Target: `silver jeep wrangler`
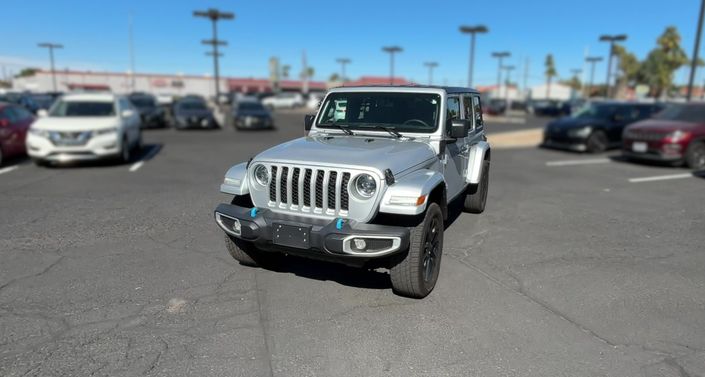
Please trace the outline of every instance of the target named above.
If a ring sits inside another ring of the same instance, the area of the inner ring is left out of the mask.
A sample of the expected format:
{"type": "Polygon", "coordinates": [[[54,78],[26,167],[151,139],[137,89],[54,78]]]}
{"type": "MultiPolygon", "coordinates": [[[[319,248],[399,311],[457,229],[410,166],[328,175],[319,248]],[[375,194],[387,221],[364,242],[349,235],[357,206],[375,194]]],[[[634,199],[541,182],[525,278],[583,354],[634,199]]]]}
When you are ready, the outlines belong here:
{"type": "Polygon", "coordinates": [[[227,171],[220,192],[235,195],[230,204],[220,204],[215,211],[215,221],[225,233],[225,241],[230,254],[242,264],[255,266],[269,263],[282,253],[337,262],[367,268],[389,268],[393,291],[404,296],[422,298],[432,292],[438,278],[442,253],[444,225],[451,203],[461,204],[466,212],[481,213],[485,207],[489,182],[490,148],[485,136],[479,92],[467,88],[410,86],[337,87],[327,93],[317,114],[304,117],[307,136],[280,144],[257,155],[249,161],[234,166],[227,171]]]}

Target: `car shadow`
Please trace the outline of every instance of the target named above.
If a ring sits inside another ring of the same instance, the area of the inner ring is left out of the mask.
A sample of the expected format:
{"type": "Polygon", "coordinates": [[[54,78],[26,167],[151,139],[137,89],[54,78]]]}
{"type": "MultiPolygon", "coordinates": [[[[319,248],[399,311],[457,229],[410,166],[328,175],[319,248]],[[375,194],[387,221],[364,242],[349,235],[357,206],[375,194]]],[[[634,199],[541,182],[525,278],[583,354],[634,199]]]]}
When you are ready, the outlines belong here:
{"type": "Polygon", "coordinates": [[[341,285],[358,288],[377,289],[388,289],[392,288],[388,273],[330,262],[329,262],[289,255],[279,257],[282,258],[273,266],[266,266],[266,270],[278,273],[293,274],[300,277],[321,281],[330,281],[335,282],[341,285]]]}
{"type": "Polygon", "coordinates": [[[152,159],[163,150],[163,144],[159,143],[157,144],[143,144],[142,148],[138,151],[134,152],[129,161],[125,162],[107,159],[103,160],[89,161],[63,162],[45,164],[45,167],[50,168],[73,168],[77,169],[84,168],[109,167],[124,166],[132,164],[139,161],[147,161],[152,159]]]}
{"type": "Polygon", "coordinates": [[[610,160],[616,163],[623,163],[644,166],[662,168],[678,168],[682,166],[682,163],[677,163],[659,161],[655,161],[635,159],[630,158],[620,154],[615,155],[607,156],[610,160]]]}
{"type": "Polygon", "coordinates": [[[701,171],[696,171],[692,173],[694,177],[698,178],[705,179],[705,170],[699,170],[701,171]]]}

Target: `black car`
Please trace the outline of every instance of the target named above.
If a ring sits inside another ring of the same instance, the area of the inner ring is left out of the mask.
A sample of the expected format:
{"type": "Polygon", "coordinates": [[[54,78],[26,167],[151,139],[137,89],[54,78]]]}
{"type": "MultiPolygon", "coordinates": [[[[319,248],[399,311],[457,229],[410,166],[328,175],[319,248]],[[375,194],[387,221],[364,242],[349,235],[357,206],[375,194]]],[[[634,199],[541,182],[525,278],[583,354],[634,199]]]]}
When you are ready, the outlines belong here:
{"type": "Polygon", "coordinates": [[[129,101],[136,107],[139,112],[141,120],[141,128],[154,127],[162,127],[166,126],[165,111],[159,106],[155,97],[149,94],[143,93],[133,93],[128,96],[129,101]]]}
{"type": "Polygon", "coordinates": [[[559,116],[566,115],[565,109],[562,103],[556,100],[535,100],[531,102],[530,109],[534,115],[539,116],[548,116],[555,117],[559,116]]]}
{"type": "Polygon", "coordinates": [[[239,129],[270,129],[274,128],[274,123],[270,111],[257,101],[244,101],[236,103],[233,109],[233,116],[234,126],[239,129]]]}
{"type": "Polygon", "coordinates": [[[178,129],[195,128],[215,128],[218,126],[216,122],[211,109],[207,105],[204,99],[198,97],[190,96],[181,99],[175,102],[172,107],[172,120],[174,128],[178,129]]]}
{"type": "Polygon", "coordinates": [[[543,146],[589,152],[601,152],[609,148],[621,146],[622,130],[630,123],[649,118],[655,113],[663,109],[661,104],[606,102],[594,102],[584,107],[571,116],[562,118],[549,123],[545,128],[543,146]]]}

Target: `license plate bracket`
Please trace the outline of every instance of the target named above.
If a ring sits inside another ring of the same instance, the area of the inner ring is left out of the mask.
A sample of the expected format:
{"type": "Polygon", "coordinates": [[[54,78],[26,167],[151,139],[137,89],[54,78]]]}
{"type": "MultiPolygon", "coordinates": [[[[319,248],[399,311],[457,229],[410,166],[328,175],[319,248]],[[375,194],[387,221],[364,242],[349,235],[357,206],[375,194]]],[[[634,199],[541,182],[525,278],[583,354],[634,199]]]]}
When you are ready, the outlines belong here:
{"type": "Polygon", "coordinates": [[[303,249],[307,249],[310,248],[310,235],[311,227],[303,225],[295,225],[279,223],[273,223],[273,243],[277,245],[303,249]]]}

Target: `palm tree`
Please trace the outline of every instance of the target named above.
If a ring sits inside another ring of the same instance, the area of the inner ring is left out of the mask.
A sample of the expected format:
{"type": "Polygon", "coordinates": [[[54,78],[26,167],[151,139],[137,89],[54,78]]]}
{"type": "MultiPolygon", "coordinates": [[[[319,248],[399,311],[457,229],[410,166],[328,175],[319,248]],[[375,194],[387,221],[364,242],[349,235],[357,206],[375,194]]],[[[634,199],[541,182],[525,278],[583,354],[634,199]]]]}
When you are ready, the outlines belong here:
{"type": "Polygon", "coordinates": [[[552,54],[547,54],[545,62],[545,75],[547,80],[546,99],[550,98],[550,92],[551,82],[553,77],[558,76],[555,67],[554,60],[552,54]]]}

